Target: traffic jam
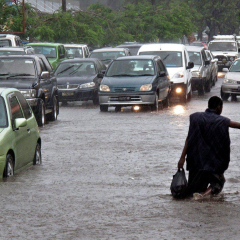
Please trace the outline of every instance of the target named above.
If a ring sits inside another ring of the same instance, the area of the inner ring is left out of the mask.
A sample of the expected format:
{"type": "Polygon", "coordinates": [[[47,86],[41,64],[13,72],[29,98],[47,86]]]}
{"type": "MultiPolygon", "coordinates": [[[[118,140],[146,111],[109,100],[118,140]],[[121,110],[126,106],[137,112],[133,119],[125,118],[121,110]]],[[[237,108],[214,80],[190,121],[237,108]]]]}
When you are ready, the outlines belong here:
{"type": "MultiPolygon", "coordinates": [[[[240,37],[232,35],[217,35],[209,42],[195,41],[186,45],[178,43],[149,43],[127,42],[117,46],[89,50],[88,44],[34,43],[23,44],[19,36],[8,34],[0,34],[0,137],[1,141],[0,154],[0,176],[5,209],[7,213],[3,224],[7,228],[11,226],[13,216],[20,221],[22,231],[17,237],[23,236],[27,239],[78,239],[79,234],[85,239],[127,239],[124,234],[130,234],[128,239],[145,239],[146,230],[153,230],[154,223],[158,225],[158,232],[164,227],[169,230],[173,220],[174,229],[181,229],[180,223],[171,217],[172,212],[191,209],[193,219],[206,216],[204,212],[194,214],[194,207],[191,201],[173,202],[169,187],[186,138],[189,125],[189,116],[194,112],[203,112],[207,107],[207,101],[212,96],[219,96],[223,101],[223,114],[237,120],[239,115],[240,75],[240,60],[238,56],[240,49],[240,37]],[[167,220],[156,223],[156,217],[167,220]],[[141,227],[135,228],[136,221],[141,227]]],[[[227,174],[228,181],[223,188],[226,194],[212,201],[235,203],[239,200],[237,182],[239,182],[238,157],[240,153],[237,145],[232,145],[233,159],[227,174]]],[[[205,211],[220,212],[222,208],[234,215],[234,207],[226,205],[218,209],[212,205],[205,211]]],[[[233,143],[239,141],[239,136],[230,131],[233,143]]],[[[13,239],[15,235],[6,231],[3,235],[13,239]]],[[[184,220],[189,221],[189,215],[181,214],[184,220]]],[[[222,224],[230,219],[222,217],[222,224]]]]}

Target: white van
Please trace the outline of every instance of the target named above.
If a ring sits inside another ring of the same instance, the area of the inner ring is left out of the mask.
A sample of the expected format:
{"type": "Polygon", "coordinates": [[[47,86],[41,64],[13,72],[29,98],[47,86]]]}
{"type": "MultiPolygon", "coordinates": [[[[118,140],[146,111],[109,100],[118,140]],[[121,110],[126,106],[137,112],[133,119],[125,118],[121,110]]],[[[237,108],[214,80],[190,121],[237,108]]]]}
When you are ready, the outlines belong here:
{"type": "Polygon", "coordinates": [[[192,74],[190,69],[195,65],[189,61],[188,53],[185,46],[181,44],[145,44],[138,50],[138,55],[156,55],[160,56],[164,63],[167,68],[170,78],[172,89],[171,96],[178,97],[184,102],[191,98],[192,91],[191,84],[192,74]]]}
{"type": "Polygon", "coordinates": [[[22,41],[19,36],[11,34],[0,34],[0,47],[10,47],[23,46],[22,41]]]}

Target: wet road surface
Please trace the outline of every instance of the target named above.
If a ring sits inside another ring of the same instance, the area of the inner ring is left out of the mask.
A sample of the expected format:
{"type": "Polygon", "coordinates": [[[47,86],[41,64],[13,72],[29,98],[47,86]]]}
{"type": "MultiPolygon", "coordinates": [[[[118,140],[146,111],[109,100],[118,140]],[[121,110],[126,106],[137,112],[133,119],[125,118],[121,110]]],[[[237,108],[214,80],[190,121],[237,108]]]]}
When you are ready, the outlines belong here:
{"type": "MultiPolygon", "coordinates": [[[[231,160],[229,168],[225,175],[227,181],[223,191],[219,196],[197,202],[193,200],[175,200],[171,197],[169,188],[173,174],[175,174],[189,126],[189,115],[194,112],[205,110],[210,96],[219,95],[222,79],[219,80],[214,88],[204,96],[200,97],[194,92],[192,100],[184,105],[175,102],[170,108],[154,112],[147,110],[139,112],[133,112],[129,109],[125,109],[121,112],[116,112],[112,109],[106,113],[101,113],[98,107],[94,107],[91,102],[85,103],[72,103],[60,108],[60,113],[58,121],[48,123],[45,127],[41,128],[43,164],[39,166],[33,166],[0,183],[1,226],[0,239],[154,239],[240,239],[239,221],[240,207],[240,151],[239,147],[240,135],[240,130],[230,130],[231,144],[231,160]]],[[[240,100],[233,102],[229,101],[224,103],[223,115],[228,117],[234,121],[240,121],[240,100]]]]}

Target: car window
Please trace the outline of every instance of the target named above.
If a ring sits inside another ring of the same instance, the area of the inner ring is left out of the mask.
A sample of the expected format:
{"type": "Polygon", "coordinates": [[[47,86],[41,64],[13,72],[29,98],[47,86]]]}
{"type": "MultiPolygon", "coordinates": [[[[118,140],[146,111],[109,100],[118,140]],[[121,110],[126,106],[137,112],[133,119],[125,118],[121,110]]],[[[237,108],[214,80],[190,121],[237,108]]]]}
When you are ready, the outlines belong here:
{"type": "Polygon", "coordinates": [[[36,45],[32,46],[33,47],[36,54],[42,54],[49,58],[56,58],[57,56],[56,47],[46,46],[34,46],[36,45]]]}
{"type": "Polygon", "coordinates": [[[14,97],[10,97],[10,103],[12,118],[13,121],[18,118],[22,118],[24,117],[19,103],[16,97],[17,96],[12,96],[14,97]]]}
{"type": "Polygon", "coordinates": [[[191,62],[195,63],[193,64],[196,65],[202,65],[201,55],[200,52],[188,52],[190,61],[191,62]]]}
{"type": "Polygon", "coordinates": [[[24,113],[25,118],[28,119],[32,116],[32,112],[30,107],[25,98],[22,94],[18,93],[16,93],[18,99],[20,103],[24,113]]]}
{"type": "Polygon", "coordinates": [[[235,63],[234,61],[229,71],[230,72],[240,72],[240,61],[236,60],[235,63]]]}
{"type": "Polygon", "coordinates": [[[3,128],[8,126],[7,115],[6,111],[6,107],[4,99],[1,97],[0,98],[0,128],[3,128]]]}
{"type": "Polygon", "coordinates": [[[12,46],[12,44],[11,40],[5,39],[4,40],[0,40],[0,47],[7,47],[12,46]]]}

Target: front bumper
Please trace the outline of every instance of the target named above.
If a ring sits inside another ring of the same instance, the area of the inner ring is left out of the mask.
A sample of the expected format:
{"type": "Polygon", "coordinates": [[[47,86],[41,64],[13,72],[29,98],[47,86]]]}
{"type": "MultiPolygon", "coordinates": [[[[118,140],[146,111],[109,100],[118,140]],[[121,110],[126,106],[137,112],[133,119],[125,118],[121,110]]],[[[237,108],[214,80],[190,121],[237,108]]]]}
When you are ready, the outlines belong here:
{"type": "Polygon", "coordinates": [[[96,89],[88,88],[90,89],[80,89],[70,90],[72,89],[66,90],[58,89],[58,93],[59,99],[60,102],[65,101],[83,101],[92,100],[96,97],[97,97],[98,90],[96,89]]]}
{"type": "Polygon", "coordinates": [[[155,92],[153,91],[149,92],[145,92],[125,93],[122,94],[118,93],[113,93],[99,92],[99,101],[100,105],[117,106],[121,105],[122,106],[142,105],[151,105],[155,103],[155,92]]]}
{"type": "Polygon", "coordinates": [[[223,93],[227,93],[231,94],[240,95],[240,84],[223,84],[222,87],[222,91],[223,93]]]}

